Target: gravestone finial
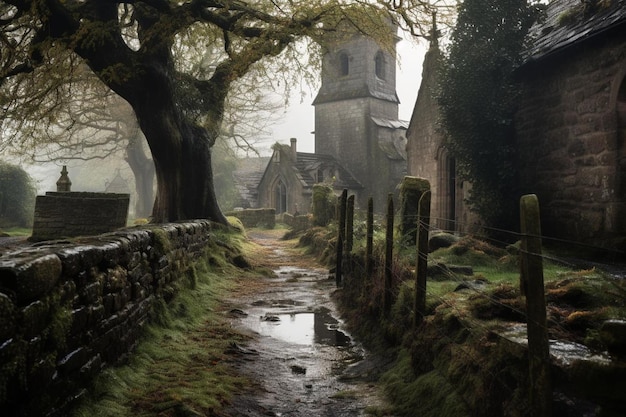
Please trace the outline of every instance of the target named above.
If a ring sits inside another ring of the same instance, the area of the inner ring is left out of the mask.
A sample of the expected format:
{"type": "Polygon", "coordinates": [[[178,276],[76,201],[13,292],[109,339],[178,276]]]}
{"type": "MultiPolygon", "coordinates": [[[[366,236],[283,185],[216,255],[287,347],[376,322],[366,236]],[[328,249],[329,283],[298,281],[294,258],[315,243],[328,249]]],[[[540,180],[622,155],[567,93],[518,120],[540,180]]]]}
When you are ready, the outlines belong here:
{"type": "Polygon", "coordinates": [[[70,192],[71,190],[71,186],[72,182],[69,178],[67,169],[65,165],[63,165],[63,166],[60,177],[56,183],[57,187],[57,192],[70,192]]]}

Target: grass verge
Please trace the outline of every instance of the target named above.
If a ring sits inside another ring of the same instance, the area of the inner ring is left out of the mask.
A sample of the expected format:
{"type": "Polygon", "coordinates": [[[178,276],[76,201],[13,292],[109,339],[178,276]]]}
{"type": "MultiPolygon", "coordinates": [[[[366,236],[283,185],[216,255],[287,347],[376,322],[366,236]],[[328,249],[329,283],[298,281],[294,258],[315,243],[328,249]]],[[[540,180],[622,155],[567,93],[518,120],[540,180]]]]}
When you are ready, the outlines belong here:
{"type": "Polygon", "coordinates": [[[243,235],[223,232],[218,238],[223,252],[213,250],[189,268],[185,288],[181,288],[175,298],[168,304],[160,303],[155,307],[151,322],[145,327],[144,336],[126,364],[105,369],[95,380],[93,388],[78,405],[73,412],[73,417],[171,416],[220,415],[220,410],[246,382],[245,378],[235,373],[228,363],[229,359],[225,352],[231,344],[245,340],[246,336],[234,331],[221,311],[221,299],[248,275],[252,274],[236,267],[226,261],[232,249],[244,247],[243,235]],[[216,256],[227,258],[216,260],[216,256]]]}

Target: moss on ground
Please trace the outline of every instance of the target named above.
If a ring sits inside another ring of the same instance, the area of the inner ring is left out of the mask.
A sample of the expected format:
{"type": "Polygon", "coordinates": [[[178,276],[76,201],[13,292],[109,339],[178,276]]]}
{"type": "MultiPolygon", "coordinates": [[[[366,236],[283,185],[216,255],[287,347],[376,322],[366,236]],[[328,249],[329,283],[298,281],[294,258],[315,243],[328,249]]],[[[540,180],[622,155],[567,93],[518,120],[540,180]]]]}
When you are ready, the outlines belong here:
{"type": "MultiPolygon", "coordinates": [[[[382,357],[397,357],[392,366],[380,378],[392,403],[393,416],[505,416],[524,417],[528,412],[528,380],[526,352],[497,334],[515,323],[525,323],[525,303],[519,288],[519,252],[514,245],[507,248],[499,248],[482,241],[466,237],[448,248],[437,250],[429,255],[429,259],[448,265],[465,265],[473,267],[473,276],[451,274],[437,281],[428,280],[426,313],[420,326],[413,327],[415,287],[415,249],[409,247],[399,248],[394,265],[392,290],[394,303],[388,316],[382,315],[384,235],[376,234],[374,248],[376,268],[372,277],[363,277],[362,242],[356,241],[353,261],[354,277],[344,277],[344,286],[336,297],[351,331],[371,350],[382,357]]],[[[610,318],[626,319],[626,283],[606,276],[595,269],[581,270],[545,259],[544,266],[549,333],[551,338],[580,343],[597,350],[606,350],[598,330],[602,322],[610,318]]],[[[334,265],[333,248],[335,232],[331,229],[314,229],[302,237],[301,243],[330,265],[334,265]]]]}
{"type": "Polygon", "coordinates": [[[238,283],[237,277],[245,277],[247,272],[229,263],[227,259],[241,255],[242,249],[246,244],[242,233],[225,230],[216,231],[215,237],[219,242],[208,249],[204,257],[191,266],[176,296],[168,304],[161,302],[155,306],[152,317],[136,350],[125,365],[107,368],[96,379],[93,388],[72,413],[74,417],[91,416],[168,416],[215,415],[246,383],[246,379],[233,371],[229,363],[230,357],[225,353],[232,343],[240,343],[247,337],[235,332],[220,311],[220,299],[238,283]]]}

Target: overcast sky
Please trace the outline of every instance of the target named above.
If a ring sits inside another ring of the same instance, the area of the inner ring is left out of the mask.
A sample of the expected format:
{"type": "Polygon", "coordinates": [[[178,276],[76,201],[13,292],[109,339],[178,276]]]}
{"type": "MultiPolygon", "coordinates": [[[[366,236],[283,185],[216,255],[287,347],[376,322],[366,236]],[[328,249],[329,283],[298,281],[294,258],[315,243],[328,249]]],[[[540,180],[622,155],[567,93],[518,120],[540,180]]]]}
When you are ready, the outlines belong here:
{"type": "MultiPolygon", "coordinates": [[[[401,40],[397,47],[399,58],[397,70],[397,82],[396,89],[400,100],[399,113],[399,120],[410,120],[421,80],[422,64],[427,45],[426,41],[422,40],[418,43],[407,40],[401,40]]],[[[273,127],[271,142],[268,147],[277,142],[285,144],[290,144],[290,138],[294,137],[298,139],[298,152],[314,152],[314,137],[312,133],[314,129],[314,108],[311,104],[315,96],[316,91],[308,95],[301,104],[298,97],[291,100],[292,104],[287,108],[283,121],[273,127]]],[[[268,154],[267,150],[262,154],[268,154]]]]}

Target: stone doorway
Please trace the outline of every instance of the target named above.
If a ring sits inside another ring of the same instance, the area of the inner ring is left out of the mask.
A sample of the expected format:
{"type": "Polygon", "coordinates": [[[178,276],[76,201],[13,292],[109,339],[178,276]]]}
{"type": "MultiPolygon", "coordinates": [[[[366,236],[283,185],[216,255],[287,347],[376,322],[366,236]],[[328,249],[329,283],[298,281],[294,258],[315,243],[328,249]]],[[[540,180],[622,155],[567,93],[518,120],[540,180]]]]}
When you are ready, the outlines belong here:
{"type": "Polygon", "coordinates": [[[451,157],[444,148],[440,153],[438,168],[439,172],[438,178],[439,182],[438,186],[439,190],[439,204],[441,216],[438,220],[438,224],[441,229],[451,232],[458,230],[457,224],[457,189],[456,166],[455,158],[451,157]]]}

